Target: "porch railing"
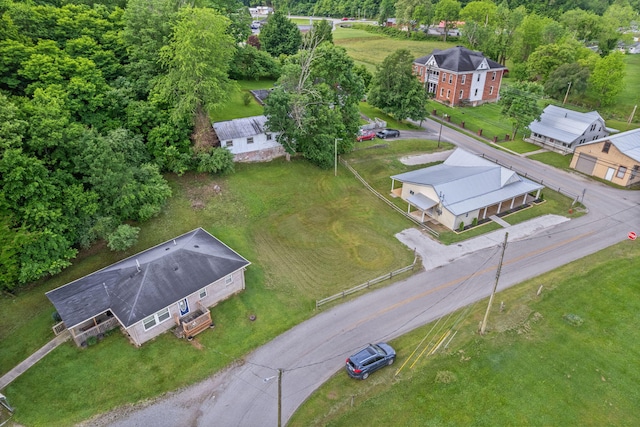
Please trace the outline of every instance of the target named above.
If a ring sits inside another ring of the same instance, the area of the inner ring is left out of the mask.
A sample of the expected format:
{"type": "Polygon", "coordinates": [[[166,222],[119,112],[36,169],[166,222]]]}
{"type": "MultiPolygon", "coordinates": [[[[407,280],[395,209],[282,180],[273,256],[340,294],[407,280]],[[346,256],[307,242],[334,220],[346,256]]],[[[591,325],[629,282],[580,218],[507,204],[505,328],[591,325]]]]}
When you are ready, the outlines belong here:
{"type": "Polygon", "coordinates": [[[92,336],[97,336],[117,327],[119,326],[118,320],[114,317],[113,317],[91,328],[86,330],[79,333],[72,333],[73,338],[75,342],[78,346],[82,346],[82,343],[86,342],[87,339],[92,336]]]}

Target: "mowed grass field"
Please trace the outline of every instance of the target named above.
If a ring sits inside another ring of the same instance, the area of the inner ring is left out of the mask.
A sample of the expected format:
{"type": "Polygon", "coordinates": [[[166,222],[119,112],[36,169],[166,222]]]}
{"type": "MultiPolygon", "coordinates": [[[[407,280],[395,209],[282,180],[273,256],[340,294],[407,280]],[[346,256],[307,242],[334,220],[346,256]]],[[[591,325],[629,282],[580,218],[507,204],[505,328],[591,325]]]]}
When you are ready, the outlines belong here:
{"type": "Polygon", "coordinates": [[[375,373],[365,381],[354,380],[341,370],[298,410],[288,426],[356,426],[379,425],[416,426],[524,426],[633,426],[640,420],[640,371],[637,366],[640,312],[640,282],[636,279],[640,273],[640,247],[637,242],[627,241],[505,291],[498,293],[491,310],[486,335],[480,336],[477,331],[486,309],[486,299],[435,324],[428,325],[391,342],[399,354],[395,364],[375,373]],[[452,332],[433,356],[427,356],[448,330],[452,332]],[[504,302],[504,310],[500,310],[500,302],[504,302]]]}
{"type": "Polygon", "coordinates": [[[398,242],[394,235],[412,224],[374,197],[345,169],[339,168],[337,178],[332,170],[321,170],[299,159],[289,162],[279,160],[262,164],[237,164],[235,173],[224,177],[190,174],[169,177],[174,196],[160,215],[142,226],[139,243],[125,253],[113,253],[100,246],[81,256],[74,265],[58,276],[21,292],[14,298],[3,296],[0,305],[0,372],[5,373],[54,336],[51,331],[53,307],[44,296],[45,292],[196,227],[203,227],[252,262],[246,273],[246,291],[213,308],[212,314],[216,327],[187,342],[168,333],[136,349],[118,330],[94,347],[80,349],[70,342],[59,347],[2,391],[17,409],[14,420],[23,425],[70,425],[120,405],[151,398],[202,379],[242,357],[246,353],[314,314],[315,301],[412,263],[413,251],[398,242]],[[247,320],[252,313],[258,317],[255,323],[247,320]]]}

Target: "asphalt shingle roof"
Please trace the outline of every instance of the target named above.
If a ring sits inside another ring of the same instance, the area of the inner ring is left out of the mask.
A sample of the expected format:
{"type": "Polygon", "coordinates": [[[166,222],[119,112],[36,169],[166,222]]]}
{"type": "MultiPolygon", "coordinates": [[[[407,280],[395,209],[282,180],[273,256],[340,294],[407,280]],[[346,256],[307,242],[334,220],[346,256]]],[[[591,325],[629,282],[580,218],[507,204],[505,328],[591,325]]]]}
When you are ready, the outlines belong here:
{"type": "Polygon", "coordinates": [[[485,60],[489,69],[494,70],[507,68],[502,65],[486,57],[480,51],[473,51],[462,46],[457,46],[445,50],[435,49],[431,54],[419,58],[414,61],[415,63],[426,64],[431,57],[435,58],[438,68],[456,72],[468,72],[477,70],[485,60]]]}
{"type": "Polygon", "coordinates": [[[137,254],[47,293],[46,295],[56,308],[67,328],[71,328],[110,309],[124,326],[128,327],[216,281],[250,264],[251,263],[203,229],[199,228],[137,254]]]}

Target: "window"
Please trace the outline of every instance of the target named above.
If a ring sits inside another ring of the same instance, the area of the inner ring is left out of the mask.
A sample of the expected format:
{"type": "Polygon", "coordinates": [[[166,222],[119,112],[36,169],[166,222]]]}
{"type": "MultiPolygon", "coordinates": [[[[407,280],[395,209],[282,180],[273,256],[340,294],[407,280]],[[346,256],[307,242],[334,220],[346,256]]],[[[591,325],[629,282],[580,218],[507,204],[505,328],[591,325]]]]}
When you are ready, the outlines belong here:
{"type": "Polygon", "coordinates": [[[147,317],[148,318],[143,319],[143,326],[145,331],[150,329],[163,322],[170,318],[169,308],[165,308],[152,315],[147,317]]]}
{"type": "Polygon", "coordinates": [[[459,95],[459,99],[462,99],[463,97],[463,90],[460,90],[459,95]]]}
{"type": "Polygon", "coordinates": [[[492,95],[493,93],[494,87],[492,86],[490,86],[489,95],[492,95]]]}
{"type": "Polygon", "coordinates": [[[440,95],[441,98],[444,94],[444,88],[441,88],[440,95]]]}
{"type": "Polygon", "coordinates": [[[640,169],[640,166],[635,164],[632,170],[630,175],[630,179],[634,179],[637,175],[640,169]]]}
{"type": "Polygon", "coordinates": [[[446,73],[442,73],[442,82],[446,82],[446,73]]]}
{"type": "Polygon", "coordinates": [[[478,89],[475,89],[474,94],[474,96],[477,96],[478,94],[478,89]]]}
{"type": "Polygon", "coordinates": [[[453,81],[453,76],[451,73],[449,76],[449,83],[451,84],[453,81]]]}
{"type": "Polygon", "coordinates": [[[495,81],[496,77],[496,72],[494,71],[492,75],[492,81],[495,81]]]}
{"type": "Polygon", "coordinates": [[[603,146],[602,151],[604,153],[608,153],[611,146],[611,142],[610,141],[606,141],[603,146]]]}
{"type": "Polygon", "coordinates": [[[411,190],[409,191],[410,195],[414,195],[414,193],[415,195],[414,190],[411,190]]]}
{"type": "Polygon", "coordinates": [[[447,90],[447,94],[446,98],[449,99],[450,97],[451,90],[447,90]]]}
{"type": "Polygon", "coordinates": [[[466,79],[466,75],[462,75],[461,80],[461,84],[465,84],[466,79]]]}
{"type": "Polygon", "coordinates": [[[206,297],[207,295],[207,293],[206,288],[204,288],[200,290],[199,295],[199,299],[202,299],[206,297]]]}
{"type": "Polygon", "coordinates": [[[143,322],[144,330],[146,330],[150,329],[156,325],[156,320],[154,315],[153,315],[144,319],[143,322]]]}
{"type": "Polygon", "coordinates": [[[225,146],[228,147],[233,147],[233,141],[231,140],[229,140],[225,142],[225,146]]]}
{"type": "Polygon", "coordinates": [[[233,275],[231,274],[227,276],[226,275],[225,281],[225,285],[229,285],[233,283],[233,275]]]}
{"type": "Polygon", "coordinates": [[[620,166],[617,173],[616,177],[620,179],[623,179],[626,173],[627,168],[623,166],[620,166]]]}
{"type": "Polygon", "coordinates": [[[272,134],[268,133],[266,133],[266,139],[267,141],[271,141],[272,139],[272,134]]]}
{"type": "Polygon", "coordinates": [[[482,75],[478,74],[477,75],[477,80],[479,83],[480,80],[480,76],[482,75]]]}
{"type": "Polygon", "coordinates": [[[247,144],[253,144],[254,140],[254,138],[252,137],[248,137],[247,140],[247,144]]]}

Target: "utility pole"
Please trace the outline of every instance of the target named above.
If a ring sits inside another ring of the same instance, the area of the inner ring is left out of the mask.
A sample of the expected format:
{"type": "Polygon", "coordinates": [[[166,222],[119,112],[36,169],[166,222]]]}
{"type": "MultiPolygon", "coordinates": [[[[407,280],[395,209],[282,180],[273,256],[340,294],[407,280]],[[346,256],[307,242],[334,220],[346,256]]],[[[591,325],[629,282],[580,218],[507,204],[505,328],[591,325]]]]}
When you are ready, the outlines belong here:
{"type": "Polygon", "coordinates": [[[508,231],[505,235],[502,252],[499,264],[497,269],[495,283],[491,294],[486,312],[483,321],[481,325],[480,334],[483,335],[485,334],[486,326],[488,317],[494,296],[495,295],[501,270],[502,265],[507,244],[508,231]]]}
{"type": "Polygon", "coordinates": [[[281,427],[282,403],[282,395],[281,391],[282,387],[282,373],[283,373],[282,369],[278,369],[278,421],[277,423],[278,427],[281,427]]]}
{"type": "MultiPolygon", "coordinates": [[[[440,123],[440,128],[438,138],[438,143],[437,147],[440,148],[440,143],[441,139],[442,129],[443,124],[441,120],[440,123]]],[[[444,114],[443,116],[443,121],[444,119],[444,114]]]]}
{"type": "Polygon", "coordinates": [[[337,176],[337,142],[342,140],[342,138],[335,138],[334,141],[334,176],[337,176]]]}
{"type": "Polygon", "coordinates": [[[571,88],[572,83],[571,80],[568,84],[568,88],[565,95],[563,102],[562,106],[563,105],[566,103],[568,96],[570,88],[571,88]]]}

